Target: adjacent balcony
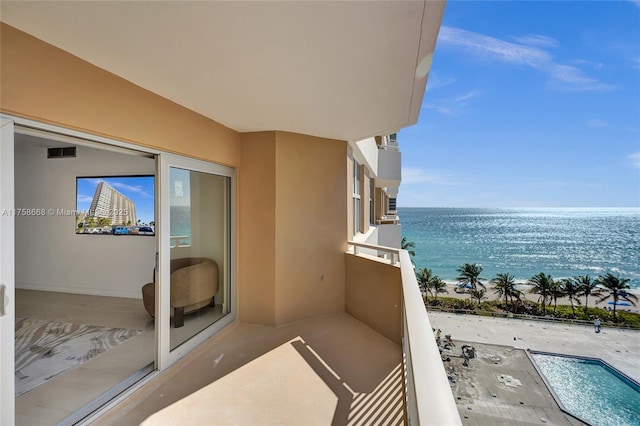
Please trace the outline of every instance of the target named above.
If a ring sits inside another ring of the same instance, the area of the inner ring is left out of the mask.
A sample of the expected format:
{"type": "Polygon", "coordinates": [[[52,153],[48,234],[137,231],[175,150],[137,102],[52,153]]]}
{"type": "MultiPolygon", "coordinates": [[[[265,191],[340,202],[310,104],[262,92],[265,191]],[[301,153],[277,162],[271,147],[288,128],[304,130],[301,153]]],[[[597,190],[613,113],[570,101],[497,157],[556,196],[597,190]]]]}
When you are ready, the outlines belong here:
{"type": "Polygon", "coordinates": [[[397,145],[390,143],[386,145],[378,145],[378,166],[376,184],[377,187],[399,187],[401,180],[401,154],[397,145]]]}
{"type": "Polygon", "coordinates": [[[460,419],[417,284],[412,264],[406,251],[387,247],[350,242],[350,249],[345,255],[345,312],[306,320],[279,327],[272,327],[243,323],[234,324],[204,344],[168,370],[135,392],[104,416],[97,420],[96,424],[236,424],[403,425],[460,425],[460,419]]]}

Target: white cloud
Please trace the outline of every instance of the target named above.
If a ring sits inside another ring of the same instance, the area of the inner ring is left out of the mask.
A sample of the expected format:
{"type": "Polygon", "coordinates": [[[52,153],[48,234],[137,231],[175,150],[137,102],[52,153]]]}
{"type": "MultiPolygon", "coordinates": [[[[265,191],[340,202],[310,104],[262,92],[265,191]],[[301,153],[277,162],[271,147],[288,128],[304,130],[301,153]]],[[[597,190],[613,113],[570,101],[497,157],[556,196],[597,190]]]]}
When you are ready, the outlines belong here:
{"type": "Polygon", "coordinates": [[[437,171],[429,171],[425,169],[414,167],[402,167],[402,180],[401,184],[403,187],[407,185],[428,183],[428,184],[451,185],[459,185],[461,184],[451,179],[451,176],[443,174],[437,171]]]}
{"type": "Polygon", "coordinates": [[[450,116],[454,116],[455,112],[450,108],[444,106],[425,104],[423,104],[422,107],[423,108],[434,110],[444,115],[450,116]]]}
{"type": "MultiPolygon", "coordinates": [[[[492,60],[514,65],[528,66],[542,71],[548,74],[551,80],[550,88],[579,91],[602,91],[614,89],[615,86],[601,82],[584,74],[580,69],[572,66],[556,63],[551,55],[542,48],[504,41],[493,37],[456,28],[445,26],[441,28],[438,40],[440,44],[456,47],[464,50],[484,60],[492,60]]],[[[539,46],[544,42],[547,47],[556,40],[543,36],[526,36],[525,40],[530,43],[535,40],[539,46]]]]}
{"type": "Polygon", "coordinates": [[[77,201],[83,203],[90,203],[93,201],[93,197],[91,196],[83,195],[79,194],[77,198],[77,201]]]}
{"type": "Polygon", "coordinates": [[[584,65],[589,66],[595,69],[602,69],[604,66],[604,64],[600,62],[595,62],[582,59],[573,59],[571,62],[578,65],[584,65]]]}
{"type": "Polygon", "coordinates": [[[138,186],[129,185],[121,182],[113,182],[111,185],[115,188],[132,193],[140,194],[143,197],[148,198],[152,198],[153,196],[144,190],[142,187],[138,186]]]}
{"type": "Polygon", "coordinates": [[[640,169],[640,152],[636,152],[629,155],[628,158],[631,162],[632,167],[638,169],[640,169]]]}
{"type": "Polygon", "coordinates": [[[588,77],[580,70],[572,66],[556,64],[553,64],[548,68],[553,81],[552,85],[560,85],[560,88],[569,90],[584,91],[605,91],[614,89],[615,86],[599,82],[595,79],[588,77]]]}
{"type": "Polygon", "coordinates": [[[599,119],[590,119],[592,120],[588,120],[586,124],[591,127],[609,127],[609,123],[603,120],[599,119]]]}
{"type": "Polygon", "coordinates": [[[467,49],[480,56],[487,59],[497,59],[509,63],[536,66],[541,63],[548,62],[552,59],[549,54],[543,50],[533,47],[507,42],[485,35],[451,27],[443,26],[439,32],[438,42],[467,49]]]}
{"type": "Polygon", "coordinates": [[[471,90],[471,91],[459,95],[454,97],[453,101],[457,103],[465,103],[469,100],[481,95],[481,92],[477,90],[471,90]]]}
{"type": "Polygon", "coordinates": [[[442,114],[450,117],[459,115],[467,110],[467,107],[472,99],[482,95],[481,91],[474,89],[469,91],[452,96],[447,98],[441,99],[439,104],[427,103],[422,104],[422,108],[434,110],[442,114]]]}
{"type": "Polygon", "coordinates": [[[442,78],[432,71],[429,75],[426,90],[427,91],[438,89],[447,86],[456,82],[455,78],[448,77],[442,78]]]}
{"type": "Polygon", "coordinates": [[[550,37],[542,35],[537,35],[533,34],[529,35],[517,37],[511,37],[520,43],[527,45],[539,46],[544,47],[558,47],[560,42],[550,37]]]}

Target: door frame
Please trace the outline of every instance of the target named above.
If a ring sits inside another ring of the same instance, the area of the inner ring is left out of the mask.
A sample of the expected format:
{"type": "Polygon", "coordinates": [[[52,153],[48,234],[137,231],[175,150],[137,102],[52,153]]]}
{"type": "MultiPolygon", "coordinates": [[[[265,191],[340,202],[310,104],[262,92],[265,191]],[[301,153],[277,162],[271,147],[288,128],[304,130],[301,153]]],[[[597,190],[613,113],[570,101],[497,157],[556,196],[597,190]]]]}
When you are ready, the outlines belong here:
{"type": "Polygon", "coordinates": [[[159,369],[163,370],[174,363],[236,320],[237,312],[235,277],[236,263],[235,249],[236,233],[236,173],[235,169],[225,166],[204,161],[161,152],[159,156],[159,187],[158,198],[160,231],[159,236],[159,258],[160,284],[156,290],[156,312],[161,313],[157,318],[166,327],[156,327],[157,339],[160,347],[158,362],[159,369]],[[226,177],[230,178],[229,199],[228,261],[224,265],[229,267],[230,297],[230,312],[208,327],[174,349],[170,349],[170,289],[168,284],[170,273],[170,190],[170,171],[172,167],[203,173],[226,177]]]}
{"type": "Polygon", "coordinates": [[[12,119],[4,116],[0,116],[0,286],[0,339],[1,343],[0,350],[0,424],[14,424],[15,420],[15,221],[14,214],[15,210],[14,161],[14,123],[12,119]]]}
{"type": "MultiPolygon", "coordinates": [[[[237,285],[236,281],[237,259],[237,171],[233,168],[118,140],[6,114],[0,112],[0,124],[3,136],[0,145],[0,181],[2,185],[0,196],[0,251],[1,255],[0,276],[2,283],[15,281],[14,237],[15,233],[15,222],[13,217],[1,217],[2,209],[14,209],[14,134],[21,134],[64,141],[74,144],[115,151],[135,151],[156,156],[156,251],[158,260],[156,293],[155,344],[155,370],[85,418],[82,422],[91,422],[115,406],[187,354],[236,320],[237,314],[237,285]],[[169,341],[170,330],[169,287],[170,230],[169,225],[169,170],[172,166],[230,177],[229,200],[229,253],[228,258],[230,293],[230,312],[171,352],[169,341]],[[3,267],[5,262],[10,264],[10,268],[3,267]],[[11,256],[5,258],[5,249],[11,256]],[[13,184],[7,186],[9,178],[13,184]],[[4,135],[5,130],[7,134],[6,143],[4,135]]],[[[15,290],[14,285],[7,285],[6,296],[10,299],[6,314],[0,321],[3,342],[0,354],[0,377],[4,377],[5,371],[10,371],[11,380],[3,380],[0,389],[0,424],[13,424],[15,420],[15,385],[14,380],[15,352],[15,290]],[[4,353],[8,354],[8,363],[4,358],[4,353]]]]}

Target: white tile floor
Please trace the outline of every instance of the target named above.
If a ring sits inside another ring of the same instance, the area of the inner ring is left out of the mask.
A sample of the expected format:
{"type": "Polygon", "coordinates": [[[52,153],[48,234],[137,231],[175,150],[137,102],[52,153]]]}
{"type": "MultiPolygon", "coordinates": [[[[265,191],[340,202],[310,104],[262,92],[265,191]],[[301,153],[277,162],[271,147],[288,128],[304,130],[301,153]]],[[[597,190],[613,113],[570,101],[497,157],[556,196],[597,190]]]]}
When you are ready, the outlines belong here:
{"type": "MultiPolygon", "coordinates": [[[[62,420],[143,368],[153,364],[155,355],[155,344],[154,321],[144,309],[141,299],[134,299],[24,290],[16,290],[16,317],[33,318],[110,327],[117,327],[144,330],[142,334],[128,340],[80,366],[63,373],[51,379],[29,392],[16,398],[16,424],[21,425],[34,425],[54,424],[62,420]]],[[[221,317],[220,306],[185,317],[185,326],[171,331],[172,346],[187,339],[221,317]]]]}

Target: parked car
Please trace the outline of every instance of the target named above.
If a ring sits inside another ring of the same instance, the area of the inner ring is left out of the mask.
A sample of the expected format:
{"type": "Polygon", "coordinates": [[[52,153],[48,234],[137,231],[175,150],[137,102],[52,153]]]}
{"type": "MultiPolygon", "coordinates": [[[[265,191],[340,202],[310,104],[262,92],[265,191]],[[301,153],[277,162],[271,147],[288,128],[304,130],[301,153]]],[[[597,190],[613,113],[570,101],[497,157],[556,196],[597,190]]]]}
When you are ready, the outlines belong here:
{"type": "Polygon", "coordinates": [[[114,226],[113,229],[113,234],[116,235],[127,235],[128,233],[128,228],[125,226],[114,226]]]}
{"type": "Polygon", "coordinates": [[[154,235],[154,230],[150,227],[143,227],[145,226],[138,228],[138,234],[141,235],[154,235]]]}

